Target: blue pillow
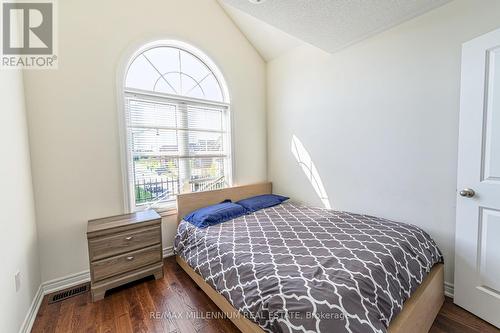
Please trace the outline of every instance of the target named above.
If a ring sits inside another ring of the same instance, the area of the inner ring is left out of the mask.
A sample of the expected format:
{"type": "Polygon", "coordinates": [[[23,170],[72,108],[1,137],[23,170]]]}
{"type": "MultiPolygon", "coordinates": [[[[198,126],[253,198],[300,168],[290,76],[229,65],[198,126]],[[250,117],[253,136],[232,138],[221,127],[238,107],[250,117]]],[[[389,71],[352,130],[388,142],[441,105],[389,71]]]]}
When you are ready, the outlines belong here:
{"type": "Polygon", "coordinates": [[[241,200],[235,203],[244,207],[249,213],[257,211],[261,209],[271,207],[280,204],[290,198],[278,195],[270,194],[266,195],[261,195],[241,200]]]}
{"type": "Polygon", "coordinates": [[[230,202],[222,202],[222,203],[201,208],[190,213],[183,218],[192,224],[197,227],[201,228],[205,228],[209,226],[218,224],[238,217],[246,214],[246,209],[240,205],[230,202]]]}

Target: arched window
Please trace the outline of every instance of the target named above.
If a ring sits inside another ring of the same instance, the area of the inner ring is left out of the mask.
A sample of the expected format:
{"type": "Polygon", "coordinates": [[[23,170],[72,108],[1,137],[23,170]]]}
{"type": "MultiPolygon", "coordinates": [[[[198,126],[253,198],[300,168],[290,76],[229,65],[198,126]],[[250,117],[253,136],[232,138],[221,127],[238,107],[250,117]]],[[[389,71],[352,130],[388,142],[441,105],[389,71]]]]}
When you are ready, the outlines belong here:
{"type": "Polygon", "coordinates": [[[175,195],[180,193],[211,190],[225,187],[231,183],[230,127],[228,91],[223,77],[218,69],[208,57],[198,50],[187,44],[178,42],[156,42],[143,47],[133,56],[126,71],[124,83],[124,99],[129,196],[132,210],[153,207],[166,207],[174,205],[175,195]]]}

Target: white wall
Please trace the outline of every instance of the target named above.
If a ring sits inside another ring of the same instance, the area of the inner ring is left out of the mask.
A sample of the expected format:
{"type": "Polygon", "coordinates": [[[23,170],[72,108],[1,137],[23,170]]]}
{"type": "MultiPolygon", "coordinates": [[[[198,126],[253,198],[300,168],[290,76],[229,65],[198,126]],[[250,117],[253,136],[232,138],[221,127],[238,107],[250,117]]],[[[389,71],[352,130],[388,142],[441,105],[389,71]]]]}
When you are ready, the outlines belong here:
{"type": "Polygon", "coordinates": [[[446,280],[453,283],[457,150],[461,43],[500,26],[500,0],[457,0],[446,5],[333,55],[325,53],[313,47],[304,45],[269,63],[268,70],[268,174],[277,191],[319,205],[320,201],[290,151],[291,138],[295,134],[308,151],[323,181],[332,206],[337,209],[370,214],[419,225],[433,236],[444,253],[446,262],[446,280]]]}
{"type": "Polygon", "coordinates": [[[33,194],[28,143],[28,136],[22,75],[20,71],[8,70],[0,70],[0,77],[0,174],[0,209],[1,213],[0,222],[1,229],[0,236],[0,248],[2,269],[0,276],[0,289],[2,293],[0,300],[0,325],[2,332],[17,332],[21,326],[40,284],[39,260],[35,219],[33,194]],[[18,270],[21,274],[20,290],[16,292],[14,276],[18,270]]]}
{"type": "MultiPolygon", "coordinates": [[[[88,219],[117,214],[124,212],[118,128],[116,86],[117,70],[121,56],[133,45],[156,38],[161,39],[172,38],[187,42],[206,52],[222,71],[229,86],[232,103],[235,159],[234,181],[240,184],[266,180],[265,64],[259,55],[221,9],[215,0],[167,0],[125,1],[121,0],[89,1],[66,0],[58,2],[59,70],[27,71],[25,78],[33,174],[39,232],[42,280],[45,281],[88,269],[87,245],[85,232],[88,219]]],[[[171,245],[175,229],[175,219],[170,218],[165,224],[164,247],[171,245]]]]}

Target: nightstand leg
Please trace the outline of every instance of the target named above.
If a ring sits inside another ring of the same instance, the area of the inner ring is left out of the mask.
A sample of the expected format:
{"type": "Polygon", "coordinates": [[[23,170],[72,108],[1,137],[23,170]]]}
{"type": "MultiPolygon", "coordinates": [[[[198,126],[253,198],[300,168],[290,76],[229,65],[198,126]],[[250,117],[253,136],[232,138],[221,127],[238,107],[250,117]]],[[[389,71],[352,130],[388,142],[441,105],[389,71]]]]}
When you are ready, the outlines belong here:
{"type": "Polygon", "coordinates": [[[154,276],[156,280],[163,278],[163,269],[164,268],[160,269],[154,273],[154,276]]]}
{"type": "Polygon", "coordinates": [[[95,302],[103,299],[105,295],[106,290],[104,289],[96,289],[98,290],[93,290],[91,291],[92,297],[92,301],[95,302]]]}

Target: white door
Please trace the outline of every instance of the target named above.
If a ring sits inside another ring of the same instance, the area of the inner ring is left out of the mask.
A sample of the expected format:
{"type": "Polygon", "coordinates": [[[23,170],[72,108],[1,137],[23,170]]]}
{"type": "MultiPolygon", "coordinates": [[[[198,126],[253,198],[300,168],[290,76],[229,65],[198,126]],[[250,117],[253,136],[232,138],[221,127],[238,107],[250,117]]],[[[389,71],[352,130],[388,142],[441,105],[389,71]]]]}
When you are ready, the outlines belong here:
{"type": "Polygon", "coordinates": [[[461,100],[459,144],[456,237],[455,280],[455,303],[500,328],[500,29],[463,44],[462,56],[461,100]]]}

